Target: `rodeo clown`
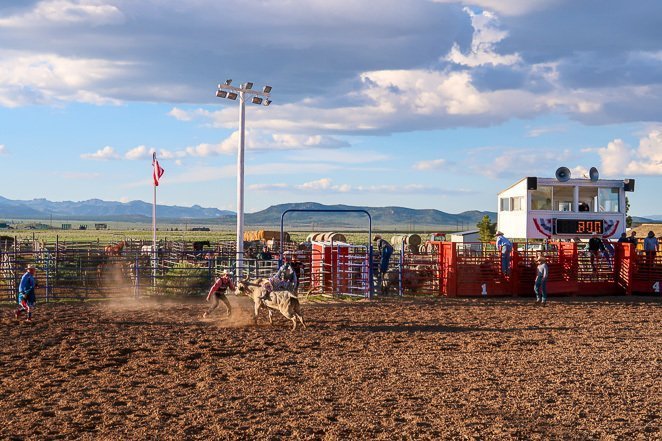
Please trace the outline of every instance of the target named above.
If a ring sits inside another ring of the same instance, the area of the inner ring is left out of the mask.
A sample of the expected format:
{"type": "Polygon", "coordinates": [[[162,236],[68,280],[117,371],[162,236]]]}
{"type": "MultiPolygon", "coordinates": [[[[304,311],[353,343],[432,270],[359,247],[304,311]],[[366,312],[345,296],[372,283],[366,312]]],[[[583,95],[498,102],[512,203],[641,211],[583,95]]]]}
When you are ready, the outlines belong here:
{"type": "Polygon", "coordinates": [[[35,290],[36,282],[34,276],[37,269],[31,264],[26,267],[26,272],[22,277],[19,286],[17,298],[18,307],[15,312],[15,317],[18,319],[24,311],[27,312],[27,316],[26,321],[31,321],[32,317],[32,312],[36,304],[36,299],[35,290]]]}
{"type": "Polygon", "coordinates": [[[218,307],[220,302],[223,302],[226,308],[228,318],[231,314],[232,309],[229,301],[226,296],[226,292],[228,288],[233,291],[236,289],[232,279],[227,270],[223,270],[220,276],[215,281],[215,282],[210,289],[206,299],[207,303],[211,300],[211,305],[207,311],[203,314],[203,318],[206,318],[214,310],[218,307]]]}

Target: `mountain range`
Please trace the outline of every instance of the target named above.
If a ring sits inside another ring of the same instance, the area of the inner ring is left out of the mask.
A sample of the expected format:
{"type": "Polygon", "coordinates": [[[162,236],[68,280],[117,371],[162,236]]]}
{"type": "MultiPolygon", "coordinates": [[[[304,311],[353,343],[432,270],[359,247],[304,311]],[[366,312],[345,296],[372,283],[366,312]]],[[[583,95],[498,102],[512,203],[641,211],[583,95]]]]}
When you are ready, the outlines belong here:
{"type": "MultiPolygon", "coordinates": [[[[335,210],[364,210],[369,213],[374,225],[451,226],[473,228],[486,214],[495,222],[497,213],[486,211],[467,211],[456,215],[433,209],[413,209],[401,207],[374,207],[339,205],[326,205],[310,202],[275,205],[261,211],[245,214],[245,224],[256,226],[279,226],[282,214],[287,210],[316,210],[325,212],[294,212],[287,215],[284,221],[290,226],[310,226],[316,224],[332,223],[336,227],[353,227],[367,225],[367,216],[362,213],[324,213],[335,210]]],[[[21,200],[11,200],[0,196],[0,220],[19,219],[44,220],[48,219],[141,222],[151,222],[152,205],[143,201],[117,202],[94,199],[76,202],[72,201],[53,202],[45,199],[21,200]]],[[[182,222],[206,224],[231,225],[237,221],[235,212],[194,205],[190,207],[158,205],[156,210],[160,222],[182,222]]]]}
{"type": "MultiPolygon", "coordinates": [[[[370,214],[373,225],[386,226],[408,226],[417,227],[454,226],[465,229],[472,229],[487,214],[494,223],[496,219],[496,212],[476,210],[453,214],[434,209],[413,209],[401,207],[376,207],[337,205],[325,205],[313,202],[301,202],[275,205],[254,213],[245,213],[245,225],[250,226],[274,227],[280,225],[281,215],[287,210],[314,210],[303,212],[291,212],[286,215],[284,222],[287,226],[310,227],[314,224],[333,224],[334,228],[347,227],[351,228],[367,225],[367,217],[364,213],[340,212],[344,210],[364,210],[370,214]]],[[[20,219],[43,220],[51,219],[64,220],[116,221],[151,223],[152,205],[144,201],[118,202],[93,199],[82,201],[71,201],[53,202],[46,199],[12,200],[0,196],[0,220],[20,219]]],[[[236,222],[236,212],[202,207],[196,204],[190,207],[157,205],[157,214],[160,222],[177,223],[181,222],[229,226],[236,222]]],[[[644,217],[633,217],[634,222],[640,223],[658,222],[662,220],[662,215],[651,215],[644,217]]]]}

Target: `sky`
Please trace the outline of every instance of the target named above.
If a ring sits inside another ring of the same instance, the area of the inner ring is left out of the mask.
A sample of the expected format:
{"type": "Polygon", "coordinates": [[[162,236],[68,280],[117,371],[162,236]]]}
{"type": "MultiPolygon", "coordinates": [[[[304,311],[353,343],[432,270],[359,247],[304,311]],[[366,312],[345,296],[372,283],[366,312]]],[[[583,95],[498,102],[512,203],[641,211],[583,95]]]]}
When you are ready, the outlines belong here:
{"type": "Polygon", "coordinates": [[[245,209],[249,213],[280,203],[313,201],[328,204],[430,208],[453,213],[476,209],[496,211],[497,193],[526,176],[553,177],[557,167],[567,166],[577,178],[595,165],[604,179],[636,178],[636,191],[629,194],[632,215],[662,214],[659,194],[662,177],[662,1],[571,0],[227,0],[24,0],[0,2],[0,196],[13,199],[152,201],[151,154],[155,151],[165,172],[157,191],[159,204],[236,209],[239,103],[215,97],[216,85],[232,78],[234,86],[247,81],[272,87],[270,107],[246,104],[245,209]]]}

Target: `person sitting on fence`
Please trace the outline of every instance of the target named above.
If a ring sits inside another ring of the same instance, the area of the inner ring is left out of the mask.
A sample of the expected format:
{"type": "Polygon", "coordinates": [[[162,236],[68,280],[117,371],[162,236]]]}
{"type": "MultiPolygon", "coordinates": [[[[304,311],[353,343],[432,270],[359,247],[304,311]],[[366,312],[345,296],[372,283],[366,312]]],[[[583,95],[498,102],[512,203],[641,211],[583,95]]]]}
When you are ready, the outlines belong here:
{"type": "Polygon", "coordinates": [[[620,243],[628,243],[629,241],[625,232],[622,232],[617,242],[620,243]]]}
{"type": "Polygon", "coordinates": [[[601,257],[605,251],[605,247],[602,239],[597,232],[593,232],[591,237],[588,242],[588,248],[589,252],[592,271],[596,272],[598,267],[600,263],[601,257]]]}
{"type": "Polygon", "coordinates": [[[505,237],[501,231],[497,231],[495,235],[496,237],[496,248],[500,254],[501,262],[501,269],[504,276],[510,276],[510,260],[513,246],[509,239],[505,237]]]}
{"type": "Polygon", "coordinates": [[[212,303],[209,309],[203,314],[203,318],[205,318],[214,310],[219,306],[219,302],[223,302],[226,308],[228,318],[231,314],[231,306],[229,301],[226,296],[226,292],[228,288],[233,291],[236,289],[231,277],[227,270],[224,270],[221,274],[221,276],[216,279],[215,282],[210,289],[205,301],[209,302],[212,298],[212,303]]]}
{"type": "Polygon", "coordinates": [[[32,313],[36,305],[36,299],[35,290],[36,282],[34,276],[35,276],[36,268],[32,265],[27,265],[26,272],[22,277],[19,286],[17,301],[18,305],[14,315],[18,319],[24,311],[27,313],[26,321],[31,321],[32,317],[32,313]]]}
{"type": "Polygon", "coordinates": [[[546,285],[549,273],[549,269],[544,256],[541,255],[537,257],[536,261],[538,264],[536,270],[536,276],[534,284],[534,291],[536,295],[536,303],[541,303],[542,305],[546,305],[547,298],[546,285]]]}
{"type": "Polygon", "coordinates": [[[387,241],[381,237],[382,236],[378,234],[373,237],[373,241],[377,241],[377,248],[380,259],[378,279],[378,286],[382,286],[384,274],[388,272],[390,258],[393,252],[393,248],[391,244],[387,241]]]}
{"type": "Polygon", "coordinates": [[[270,297],[271,292],[285,290],[295,295],[298,282],[297,277],[290,263],[285,262],[274,275],[270,277],[266,283],[262,286],[263,290],[260,300],[267,301],[270,297]]]}

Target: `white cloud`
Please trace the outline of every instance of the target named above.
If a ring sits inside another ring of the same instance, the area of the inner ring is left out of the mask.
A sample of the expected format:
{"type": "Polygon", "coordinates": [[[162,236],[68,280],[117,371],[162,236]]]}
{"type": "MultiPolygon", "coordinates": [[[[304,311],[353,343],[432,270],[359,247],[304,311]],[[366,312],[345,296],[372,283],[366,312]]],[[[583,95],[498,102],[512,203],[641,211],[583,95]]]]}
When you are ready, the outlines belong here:
{"type": "Polygon", "coordinates": [[[505,65],[510,66],[521,62],[522,60],[518,54],[501,55],[496,52],[496,44],[506,38],[508,34],[506,31],[500,30],[497,16],[491,12],[486,10],[478,14],[474,13],[470,8],[464,8],[464,11],[470,16],[474,30],[470,51],[469,53],[465,54],[461,52],[459,45],[456,42],[449,53],[444,59],[451,62],[464,66],[475,67],[485,65],[505,65]]]}
{"type": "Polygon", "coordinates": [[[100,83],[120,76],[127,63],[121,62],[113,62],[101,59],[64,57],[59,55],[46,53],[36,54],[30,54],[4,50],[0,50],[0,105],[8,107],[15,107],[34,103],[41,104],[54,104],[71,101],[94,104],[120,104],[118,100],[100,94],[97,88],[100,83]]]}
{"type": "Polygon", "coordinates": [[[570,161],[575,160],[575,156],[570,149],[561,150],[524,148],[512,149],[495,148],[496,155],[490,163],[486,164],[482,161],[473,160],[485,158],[490,153],[484,149],[478,149],[470,153],[467,164],[475,173],[493,178],[520,178],[524,176],[553,176],[554,171],[561,165],[569,166],[570,161]]]}
{"type": "Polygon", "coordinates": [[[436,170],[440,170],[444,168],[448,165],[448,161],[444,159],[436,159],[432,160],[426,160],[415,163],[413,167],[414,169],[422,171],[436,170]]]}
{"type": "Polygon", "coordinates": [[[431,0],[436,3],[448,3],[455,4],[459,3],[473,7],[477,6],[489,10],[498,12],[505,15],[514,16],[524,15],[532,12],[546,9],[562,2],[564,0],[431,0]]]}
{"type": "Polygon", "coordinates": [[[37,3],[34,9],[24,14],[0,18],[0,27],[16,28],[38,26],[83,24],[87,26],[95,26],[120,23],[124,21],[124,16],[118,7],[96,0],[80,0],[76,1],[60,0],[44,0],[37,3]]]}
{"type": "Polygon", "coordinates": [[[128,197],[124,196],[119,198],[119,202],[126,203],[130,201],[131,199],[128,197]]]}
{"type": "Polygon", "coordinates": [[[596,149],[601,159],[601,171],[607,176],[621,178],[630,176],[627,175],[662,175],[662,131],[657,130],[653,130],[645,137],[640,140],[638,148],[633,148],[628,145],[621,139],[615,139],[602,148],[596,149]]]}
{"type": "Polygon", "coordinates": [[[3,155],[8,154],[8,150],[7,150],[5,145],[4,144],[0,144],[0,155],[3,155]]]}
{"type": "Polygon", "coordinates": [[[290,185],[283,183],[275,183],[271,184],[252,184],[247,187],[249,191],[267,192],[272,191],[279,191],[290,190],[290,185]]]}
{"type": "Polygon", "coordinates": [[[439,188],[417,184],[401,185],[368,185],[334,184],[332,179],[328,178],[320,178],[320,179],[293,185],[283,183],[273,184],[255,184],[248,186],[249,190],[254,191],[266,192],[285,191],[306,192],[320,194],[346,194],[350,193],[355,194],[359,193],[370,194],[420,194],[424,193],[439,194],[444,192],[439,188]]]}
{"type": "Polygon", "coordinates": [[[81,157],[82,159],[101,160],[111,160],[120,159],[120,157],[111,146],[105,146],[105,147],[93,153],[82,154],[81,157]]]}
{"type": "Polygon", "coordinates": [[[142,145],[132,149],[125,153],[124,158],[130,160],[136,160],[151,159],[153,152],[156,150],[142,145]]]}

